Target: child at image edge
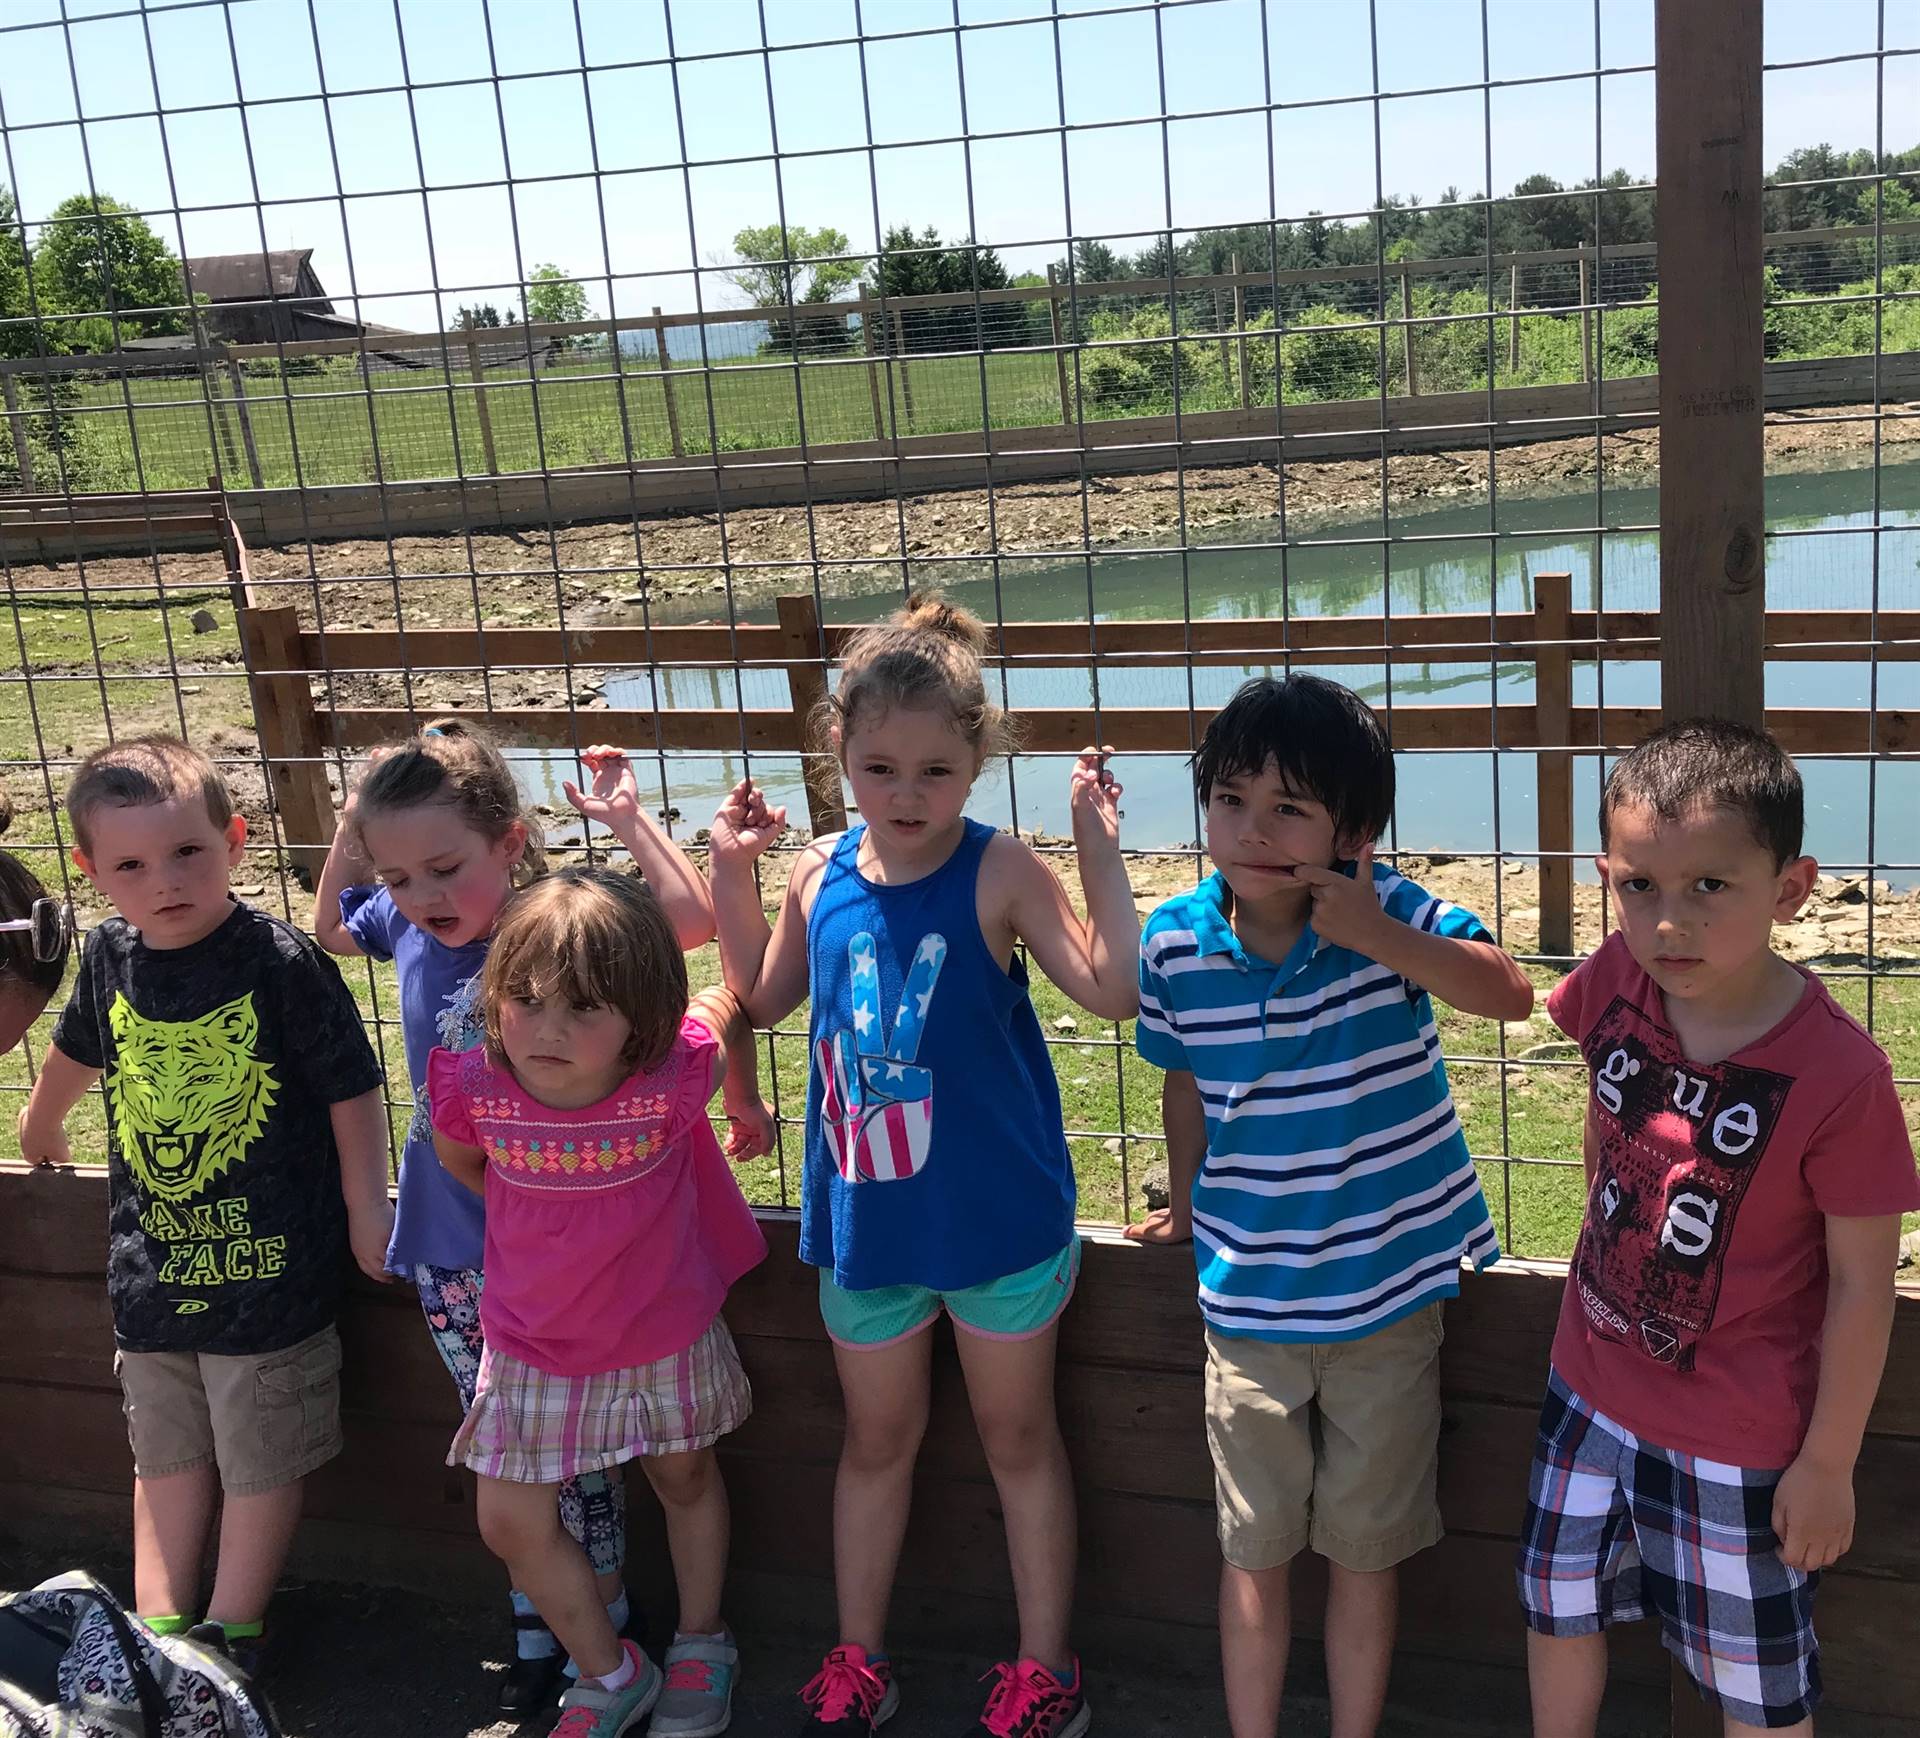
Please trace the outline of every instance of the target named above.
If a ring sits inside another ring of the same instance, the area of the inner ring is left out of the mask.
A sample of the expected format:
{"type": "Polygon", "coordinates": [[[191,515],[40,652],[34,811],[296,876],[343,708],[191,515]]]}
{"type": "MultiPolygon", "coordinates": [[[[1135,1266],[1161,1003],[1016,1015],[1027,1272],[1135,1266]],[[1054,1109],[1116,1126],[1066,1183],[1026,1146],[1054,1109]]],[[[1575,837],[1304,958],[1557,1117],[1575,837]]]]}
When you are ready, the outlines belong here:
{"type": "Polygon", "coordinates": [[[1442,1537],[1436,1490],[1442,1300],[1457,1293],[1460,1261],[1492,1262],[1498,1245],[1447,1084],[1430,995],[1485,1018],[1521,1019],[1533,1008],[1533,986],[1476,919],[1371,859],[1394,802],[1393,754],[1377,716],[1351,691],[1325,680],[1300,675],[1247,682],[1207,728],[1194,767],[1214,876],[1151,914],[1141,946],[1137,1043],[1142,1058],[1167,1071],[1162,1096],[1172,1204],[1128,1232],[1145,1242],[1195,1241],[1207,1354],[1206,1409],[1223,1558],[1219,1629],[1233,1738],[1275,1738],[1290,1638],[1290,1560],[1310,1548],[1330,1564],[1325,1644],[1335,1732],[1372,1733],[1385,1699],[1396,1625],[1397,1564],[1442,1537]]]}
{"type": "Polygon", "coordinates": [[[928,1413],[932,1324],[950,1314],[974,1416],[1004,1512],[1020,1631],[1018,1658],[998,1666],[974,1734],[988,1738],[1081,1738],[1092,1718],[1068,1632],[1075,1550],[1074,1496],[1054,1403],[1054,1345],[1078,1270],[1074,1180],[1056,1082],[1016,946],[1077,1004],[1107,1019],[1132,1015],[1138,923],[1118,842],[1118,788],[1098,751],[1083,752],[1070,779],[1073,832],[1088,918],[1076,915],[1055,875],[1029,847],[962,812],[985,763],[1006,747],[1006,721],[984,691],[982,624],[929,595],[848,645],[839,684],[817,723],[852,790],[861,822],[811,845],[796,859],[777,925],[769,937],[752,863],[780,833],[784,815],[743,782],[715,816],[710,858],[724,971],[755,1025],[773,1025],[810,996],[810,1070],[800,1256],[814,1266],[847,1414],[833,1513],[839,1640],[805,1689],[806,1733],[867,1738],[897,1710],[900,1690],[884,1648],[886,1613],[928,1413]]]}
{"type": "Polygon", "coordinates": [[[184,742],[159,736],[127,740],[86,757],[66,794],[75,862],[119,913],[94,929],[18,1131],[28,1163],[67,1162],[64,1116],[104,1073],[109,1147],[109,1297],[134,1467],[134,1605],[150,1628],[219,1646],[249,1671],[258,1663],[265,1612],[301,1514],[304,1477],[341,1452],[338,1309],[346,1249],[368,1275],[380,1279],[393,1216],[387,1198],[387,1131],[379,1068],[338,968],[303,933],[229,896],[248,832],[216,767],[184,742]],[[219,1504],[217,1567],[203,1625],[196,1627],[202,1560],[219,1504]]]}
{"type": "Polygon", "coordinates": [[[1852,1471],[1887,1353],[1900,1215],[1920,1205],[1920,1182],[1888,1058],[1811,974],[1771,952],[1771,925],[1796,915],[1818,871],[1802,850],[1803,787],[1790,758],[1762,731],[1713,720],[1664,727],[1617,762],[1602,794],[1600,861],[1619,928],[1548,999],[1552,1018],[1581,1047],[1591,1078],[1584,1142],[1589,1199],[1556,1333],[1519,1560],[1536,1731],[1558,1738],[1591,1738],[1605,1687],[1607,1625],[1650,1615],[1700,1690],[1720,1707],[1725,1732],[1810,1731],[1820,1685],[1811,1609],[1818,1573],[1849,1547],[1854,1525],[1852,1471]]]}
{"type": "Polygon", "coordinates": [[[657,1738],[711,1738],[728,1728],[738,1650],[720,1615],[730,1516],[713,1445],[748,1417],[750,1390],[720,1309],[730,1285],[765,1256],[765,1242],[716,1141],[706,1109],[728,1070],[722,1045],[745,1034],[736,998],[722,988],[689,995],[685,959],[660,899],[632,876],[572,867],[541,880],[509,901],[495,932],[481,981],[482,1047],[434,1050],[427,1065],[435,1149],[444,1167],[487,1201],[482,1325],[486,1342],[473,1401],[447,1458],[476,1472],[481,1533],[579,1668],[580,1680],[564,1694],[553,1738],[615,1738],[645,1726],[657,1738]],[[563,1526],[557,1498],[563,1481],[618,1469],[636,1457],[663,1505],[680,1615],[665,1677],[633,1641],[618,1636],[585,1548],[563,1526]]]}

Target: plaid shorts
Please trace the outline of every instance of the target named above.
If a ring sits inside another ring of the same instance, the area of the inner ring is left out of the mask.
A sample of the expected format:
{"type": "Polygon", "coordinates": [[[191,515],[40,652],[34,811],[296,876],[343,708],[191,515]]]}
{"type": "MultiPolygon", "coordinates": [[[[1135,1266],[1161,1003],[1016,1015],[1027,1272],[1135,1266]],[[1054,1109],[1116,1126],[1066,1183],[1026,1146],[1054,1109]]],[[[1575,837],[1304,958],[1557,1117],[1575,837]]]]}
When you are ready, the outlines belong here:
{"type": "Polygon", "coordinates": [[[708,1448],[745,1421],[751,1410],[751,1390],[725,1320],[717,1316],[697,1341],[683,1351],[642,1366],[579,1377],[547,1373],[489,1345],[483,1356],[474,1400],[448,1452],[447,1465],[464,1465],[483,1476],[518,1483],[554,1483],[624,1463],[637,1456],[657,1456],[708,1448]]]}
{"type": "Polygon", "coordinates": [[[1579,1636],[1654,1613],[1664,1642],[1703,1693],[1736,1719],[1761,1727],[1790,1726],[1812,1714],[1821,1686],[1811,1608],[1818,1578],[1783,1564],[1770,1517],[1780,1470],[1749,1470],[1657,1447],[1590,1407],[1554,1373],[1550,1377],[1530,1477],[1528,1509],[1518,1559],[1519,1592],[1530,1628],[1549,1636],[1579,1636]]]}

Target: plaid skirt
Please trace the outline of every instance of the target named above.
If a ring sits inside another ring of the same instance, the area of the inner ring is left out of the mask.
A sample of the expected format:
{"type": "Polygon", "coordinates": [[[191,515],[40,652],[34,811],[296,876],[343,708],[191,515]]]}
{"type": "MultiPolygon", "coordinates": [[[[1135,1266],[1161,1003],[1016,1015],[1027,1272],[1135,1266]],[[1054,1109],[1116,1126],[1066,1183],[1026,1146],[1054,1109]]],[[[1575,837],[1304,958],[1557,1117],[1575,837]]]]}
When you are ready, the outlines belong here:
{"type": "Polygon", "coordinates": [[[741,1425],[751,1412],[751,1389],[725,1321],[717,1315],[699,1339],[681,1352],[642,1366],[583,1376],[549,1374],[490,1346],[484,1352],[473,1403],[449,1449],[447,1465],[464,1465],[482,1476],[518,1483],[551,1484],[616,1465],[638,1456],[655,1456],[707,1448],[741,1425]]]}

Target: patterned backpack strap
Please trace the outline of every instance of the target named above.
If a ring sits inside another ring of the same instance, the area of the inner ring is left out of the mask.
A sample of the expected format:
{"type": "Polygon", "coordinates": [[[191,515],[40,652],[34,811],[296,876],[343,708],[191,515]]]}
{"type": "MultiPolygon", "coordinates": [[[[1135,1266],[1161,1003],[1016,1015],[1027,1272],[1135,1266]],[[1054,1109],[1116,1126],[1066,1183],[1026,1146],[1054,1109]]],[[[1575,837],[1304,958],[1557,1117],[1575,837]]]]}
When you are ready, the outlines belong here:
{"type": "Polygon", "coordinates": [[[169,1705],[134,1625],[113,1595],[93,1577],[77,1572],[41,1584],[27,1593],[8,1596],[3,1607],[57,1635],[63,1633],[69,1642],[59,1668],[62,1681],[70,1679],[74,1654],[83,1644],[82,1631],[91,1626],[104,1638],[105,1647],[123,1672],[129,1700],[113,1708],[75,1709],[69,1696],[37,1710],[49,1738],[97,1734],[107,1738],[171,1738],[169,1705]]]}

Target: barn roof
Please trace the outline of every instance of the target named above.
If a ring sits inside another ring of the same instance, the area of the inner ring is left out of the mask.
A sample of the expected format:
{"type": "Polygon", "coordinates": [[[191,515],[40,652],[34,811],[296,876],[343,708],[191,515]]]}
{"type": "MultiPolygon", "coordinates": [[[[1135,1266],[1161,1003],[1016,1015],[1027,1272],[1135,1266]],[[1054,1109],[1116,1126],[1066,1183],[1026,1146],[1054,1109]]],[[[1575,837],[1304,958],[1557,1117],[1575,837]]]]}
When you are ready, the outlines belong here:
{"type": "Polygon", "coordinates": [[[208,296],[214,302],[259,301],[296,295],[302,268],[309,266],[312,248],[196,257],[186,261],[194,292],[208,296]]]}

